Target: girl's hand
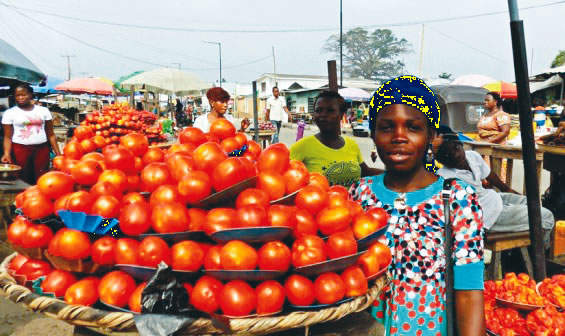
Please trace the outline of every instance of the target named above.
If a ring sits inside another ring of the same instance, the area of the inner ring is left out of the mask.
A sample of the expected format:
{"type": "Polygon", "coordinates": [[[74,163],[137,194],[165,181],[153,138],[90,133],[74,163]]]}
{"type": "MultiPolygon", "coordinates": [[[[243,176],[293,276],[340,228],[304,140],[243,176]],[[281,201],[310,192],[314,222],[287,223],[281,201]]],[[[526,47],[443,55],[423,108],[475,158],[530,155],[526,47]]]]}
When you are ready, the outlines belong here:
{"type": "Polygon", "coordinates": [[[4,154],[1,159],[0,159],[2,163],[12,163],[12,162],[11,158],[9,154],[4,154]]]}

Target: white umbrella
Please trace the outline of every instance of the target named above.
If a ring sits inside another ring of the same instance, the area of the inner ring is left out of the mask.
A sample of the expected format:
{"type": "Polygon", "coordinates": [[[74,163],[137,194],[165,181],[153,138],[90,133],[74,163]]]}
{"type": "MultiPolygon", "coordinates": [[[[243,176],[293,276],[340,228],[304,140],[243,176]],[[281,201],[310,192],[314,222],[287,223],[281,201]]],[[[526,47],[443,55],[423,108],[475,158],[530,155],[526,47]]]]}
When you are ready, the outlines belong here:
{"type": "Polygon", "coordinates": [[[487,84],[492,83],[498,81],[488,76],[477,74],[470,74],[468,75],[464,75],[457,78],[450,84],[455,85],[465,85],[477,87],[482,87],[487,84]]]}
{"type": "Polygon", "coordinates": [[[168,68],[164,68],[145,72],[132,77],[122,82],[120,86],[127,88],[133,88],[137,90],[145,89],[155,93],[161,93],[170,95],[174,94],[178,96],[186,95],[196,93],[211,87],[211,85],[201,80],[194,75],[188,72],[176,69],[168,68]]]}
{"type": "Polygon", "coordinates": [[[361,89],[357,88],[341,88],[343,89],[339,89],[338,93],[346,100],[357,101],[369,101],[371,97],[371,95],[365,91],[361,89]]]}

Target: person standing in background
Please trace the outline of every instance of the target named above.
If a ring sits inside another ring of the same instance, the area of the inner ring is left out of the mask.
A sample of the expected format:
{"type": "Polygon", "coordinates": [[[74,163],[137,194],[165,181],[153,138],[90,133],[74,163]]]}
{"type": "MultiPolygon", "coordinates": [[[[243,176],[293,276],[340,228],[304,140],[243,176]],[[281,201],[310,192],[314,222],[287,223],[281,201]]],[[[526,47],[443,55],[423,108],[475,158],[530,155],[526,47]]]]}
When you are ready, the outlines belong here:
{"type": "Polygon", "coordinates": [[[283,113],[286,113],[287,116],[290,116],[288,109],[286,105],[286,100],[282,97],[279,96],[279,90],[276,86],[272,88],[273,95],[267,101],[266,120],[270,120],[273,125],[276,129],[272,139],[271,143],[274,144],[279,142],[279,135],[283,119],[288,119],[283,117],[283,113]]]}
{"type": "Polygon", "coordinates": [[[477,125],[478,133],[478,141],[500,144],[504,145],[510,132],[510,128],[511,120],[510,115],[502,110],[502,100],[499,94],[494,92],[487,93],[484,101],[484,105],[488,112],[481,117],[477,125]]]}

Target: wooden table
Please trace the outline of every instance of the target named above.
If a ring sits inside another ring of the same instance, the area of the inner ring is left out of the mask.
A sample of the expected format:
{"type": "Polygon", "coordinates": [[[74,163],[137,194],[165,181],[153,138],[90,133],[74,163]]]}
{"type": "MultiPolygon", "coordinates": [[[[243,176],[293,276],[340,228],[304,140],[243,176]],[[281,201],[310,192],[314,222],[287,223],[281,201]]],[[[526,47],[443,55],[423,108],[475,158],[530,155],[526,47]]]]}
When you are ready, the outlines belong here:
{"type": "MultiPolygon", "coordinates": [[[[271,144],[272,136],[273,136],[275,132],[259,132],[258,137],[259,135],[259,143],[262,147],[264,149],[269,145],[271,144]]],[[[255,133],[254,131],[245,132],[250,135],[252,139],[254,139],[255,133]]]]}
{"type": "MultiPolygon", "coordinates": [[[[521,147],[513,146],[498,146],[492,148],[491,159],[491,169],[500,176],[502,172],[502,163],[503,159],[507,159],[506,172],[506,185],[512,186],[513,162],[514,159],[523,160],[522,149],[521,147]]],[[[542,168],[542,164],[544,160],[544,153],[540,151],[536,151],[536,172],[538,181],[538,185],[542,185],[540,180],[542,168]]],[[[526,194],[526,185],[524,182],[523,189],[523,194],[526,194]]]]}
{"type": "Polygon", "coordinates": [[[478,142],[472,141],[474,142],[463,142],[463,143],[465,150],[472,150],[476,152],[477,152],[483,156],[491,156],[493,149],[493,148],[501,146],[498,144],[496,144],[484,142],[478,142]]]}
{"type": "Polygon", "coordinates": [[[0,183],[0,220],[5,228],[11,223],[12,217],[10,207],[14,202],[16,195],[31,186],[25,182],[21,180],[14,181],[9,181],[13,184],[8,184],[0,183]]]}

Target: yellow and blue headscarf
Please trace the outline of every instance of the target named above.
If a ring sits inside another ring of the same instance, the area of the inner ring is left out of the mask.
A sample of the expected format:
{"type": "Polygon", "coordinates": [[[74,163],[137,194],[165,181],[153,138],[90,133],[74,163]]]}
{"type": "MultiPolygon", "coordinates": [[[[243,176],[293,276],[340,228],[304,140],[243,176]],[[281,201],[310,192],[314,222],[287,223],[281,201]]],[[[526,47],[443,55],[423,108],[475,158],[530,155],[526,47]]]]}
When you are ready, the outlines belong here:
{"type": "MultiPolygon", "coordinates": [[[[418,109],[426,115],[433,127],[438,128],[440,121],[440,107],[435,95],[431,89],[427,86],[423,80],[415,76],[405,75],[390,80],[385,83],[374,93],[370,102],[369,113],[370,122],[369,123],[370,130],[373,132],[375,128],[375,124],[376,116],[380,109],[388,105],[399,104],[407,105],[418,109]]],[[[425,162],[426,168],[431,171],[435,171],[435,165],[431,162],[425,162]]]]}

